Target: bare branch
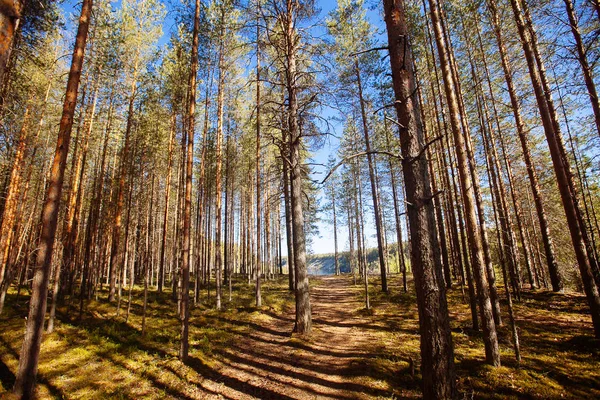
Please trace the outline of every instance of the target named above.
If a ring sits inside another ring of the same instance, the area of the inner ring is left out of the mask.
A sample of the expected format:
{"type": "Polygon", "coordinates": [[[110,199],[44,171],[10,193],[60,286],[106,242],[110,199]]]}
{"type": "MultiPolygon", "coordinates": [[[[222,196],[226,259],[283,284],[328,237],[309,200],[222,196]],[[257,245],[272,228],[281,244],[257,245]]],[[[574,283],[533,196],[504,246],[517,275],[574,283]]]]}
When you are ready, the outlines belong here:
{"type": "Polygon", "coordinates": [[[439,135],[428,142],[426,143],[416,156],[414,156],[410,158],[410,162],[413,162],[420,158],[425,151],[432,145],[437,141],[442,139],[445,136],[443,135],[439,135]]]}
{"type": "Polygon", "coordinates": [[[389,50],[389,48],[388,46],[385,46],[381,47],[377,47],[354,53],[350,54],[349,53],[349,57],[355,56],[369,52],[374,51],[389,50]]]}
{"type": "Polygon", "coordinates": [[[345,157],[331,169],[325,177],[321,182],[323,185],[327,180],[341,165],[350,160],[361,156],[373,154],[382,154],[397,158],[402,160],[403,158],[401,155],[389,152],[390,151],[367,151],[358,153],[345,157]]]}

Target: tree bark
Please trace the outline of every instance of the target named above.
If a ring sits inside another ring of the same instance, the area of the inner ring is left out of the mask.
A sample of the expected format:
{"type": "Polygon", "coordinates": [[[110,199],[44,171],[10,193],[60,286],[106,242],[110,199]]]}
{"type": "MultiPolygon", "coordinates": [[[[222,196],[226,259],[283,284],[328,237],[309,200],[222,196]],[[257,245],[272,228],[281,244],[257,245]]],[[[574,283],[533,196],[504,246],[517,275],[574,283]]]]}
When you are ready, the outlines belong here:
{"type": "Polygon", "coordinates": [[[357,58],[355,58],[354,66],[356,77],[361,113],[361,118],[366,151],[367,155],[368,167],[370,180],[374,214],[376,226],[376,231],[378,247],[378,254],[380,269],[382,289],[383,293],[388,291],[387,278],[387,270],[386,259],[384,251],[384,245],[382,221],[377,190],[373,156],[371,150],[368,124],[365,100],[363,95],[363,91],[359,64],[357,58]]]}
{"type": "Polygon", "coordinates": [[[563,142],[549,88],[544,84],[546,81],[543,66],[540,57],[536,57],[536,44],[532,38],[532,31],[528,27],[523,17],[521,2],[517,0],[510,0],[528,67],[530,76],[551,156],[559,190],[579,267],[584,288],[589,304],[596,337],[600,338],[600,296],[592,274],[591,262],[588,255],[584,229],[581,225],[581,217],[577,198],[572,180],[569,162],[566,156],[563,142]]]}
{"type": "Polygon", "coordinates": [[[191,66],[189,80],[189,99],[187,117],[188,134],[187,138],[185,178],[185,193],[183,223],[182,272],[181,305],[181,337],[179,357],[182,361],[186,361],[188,357],[189,347],[189,294],[190,266],[191,254],[190,250],[191,244],[191,213],[192,191],[193,157],[193,153],[195,126],[196,80],[198,64],[198,55],[200,7],[200,0],[196,0],[191,55],[191,66]]]}
{"type": "Polygon", "coordinates": [[[568,18],[572,34],[575,41],[575,45],[577,53],[577,58],[580,64],[585,83],[594,115],[595,126],[600,136],[600,105],[596,88],[592,75],[592,72],[587,59],[587,55],[579,28],[572,0],[563,0],[565,5],[568,18]]]}
{"type": "Polygon", "coordinates": [[[21,171],[24,158],[27,152],[29,128],[29,116],[30,110],[28,105],[25,111],[17,146],[15,153],[7,190],[6,191],[4,206],[0,228],[0,289],[11,282],[3,282],[10,275],[6,273],[10,248],[13,241],[15,220],[21,183],[21,171]]]}
{"type": "Polygon", "coordinates": [[[222,256],[222,178],[223,150],[222,152],[223,142],[223,124],[225,80],[224,62],[225,20],[225,12],[223,9],[220,23],[222,24],[220,36],[219,65],[218,64],[219,76],[217,99],[217,123],[215,149],[215,227],[215,239],[214,243],[215,249],[215,271],[216,293],[216,309],[221,310],[222,286],[222,271],[223,267],[222,256]]]}
{"type": "Polygon", "coordinates": [[[18,29],[23,5],[23,0],[5,0],[0,3],[0,86],[4,83],[7,70],[14,42],[14,37],[18,29]]]}
{"type": "Polygon", "coordinates": [[[25,335],[20,354],[18,371],[14,388],[14,393],[24,399],[34,398],[35,386],[47,299],[47,292],[54,244],[56,233],[59,208],[73,119],[84,56],[85,48],[90,22],[93,0],[83,0],[75,46],[71,64],[54,158],[48,181],[48,185],[42,215],[42,229],[37,251],[33,283],[33,287],[25,335]]]}
{"type": "Polygon", "coordinates": [[[415,97],[416,89],[412,58],[409,42],[409,35],[405,12],[405,3],[401,0],[384,0],[384,18],[386,23],[396,109],[398,115],[404,179],[408,206],[407,211],[410,224],[412,269],[414,274],[420,324],[423,389],[423,398],[428,399],[450,399],[456,396],[456,388],[453,349],[442,269],[433,249],[438,245],[435,233],[435,218],[427,163],[422,151],[425,141],[417,102],[415,97]]]}
{"type": "Polygon", "coordinates": [[[463,200],[465,211],[465,220],[471,253],[471,260],[476,283],[483,328],[483,335],[487,362],[495,366],[500,366],[500,356],[496,328],[494,321],[484,258],[476,211],[476,207],[471,176],[469,169],[467,155],[465,151],[466,141],[461,128],[461,119],[455,89],[456,85],[452,76],[450,60],[447,55],[447,46],[442,35],[442,29],[439,15],[438,4],[436,0],[429,0],[431,16],[444,80],[444,84],[450,115],[450,120],[454,138],[463,200]]]}
{"type": "Polygon", "coordinates": [[[261,113],[260,82],[260,24],[257,19],[256,30],[256,49],[257,53],[256,78],[256,149],[255,153],[256,169],[256,247],[256,264],[255,301],[256,307],[262,307],[261,286],[261,273],[260,269],[261,263],[261,147],[261,113]]]}
{"type": "Polygon", "coordinates": [[[171,123],[169,139],[168,161],[166,182],[165,183],[165,207],[163,216],[162,235],[158,276],[158,293],[161,294],[163,290],[165,275],[166,249],[168,234],[169,207],[171,179],[171,172],[173,160],[173,148],[176,126],[176,115],[173,109],[171,117],[171,123]]]}

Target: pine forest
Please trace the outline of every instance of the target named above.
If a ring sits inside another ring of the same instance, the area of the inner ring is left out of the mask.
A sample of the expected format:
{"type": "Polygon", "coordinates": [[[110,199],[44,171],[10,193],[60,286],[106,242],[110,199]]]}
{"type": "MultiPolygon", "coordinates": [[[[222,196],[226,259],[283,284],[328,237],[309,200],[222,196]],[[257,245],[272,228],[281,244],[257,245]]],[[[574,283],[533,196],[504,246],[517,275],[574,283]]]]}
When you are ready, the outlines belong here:
{"type": "Polygon", "coordinates": [[[600,97],[600,1],[593,0],[0,0],[0,399],[600,399],[600,97]]]}

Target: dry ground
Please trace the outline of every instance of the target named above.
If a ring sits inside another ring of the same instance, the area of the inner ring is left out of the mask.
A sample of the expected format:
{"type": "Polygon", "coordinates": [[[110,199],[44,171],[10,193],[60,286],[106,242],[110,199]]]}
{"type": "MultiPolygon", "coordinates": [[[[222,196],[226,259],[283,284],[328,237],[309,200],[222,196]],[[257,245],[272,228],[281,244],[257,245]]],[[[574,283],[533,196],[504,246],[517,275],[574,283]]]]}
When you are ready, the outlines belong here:
{"type": "MultiPolygon", "coordinates": [[[[381,294],[374,279],[371,286],[373,311],[365,312],[362,301],[363,291],[349,276],[311,278],[311,297],[313,313],[313,333],[309,338],[293,336],[293,298],[286,288],[286,279],[264,283],[264,308],[253,309],[252,287],[236,281],[232,302],[225,301],[226,310],[218,312],[204,304],[192,310],[190,359],[185,365],[177,359],[179,322],[174,313],[175,306],[167,292],[159,299],[156,293],[150,293],[147,336],[141,337],[141,293],[136,291],[130,320],[125,322],[124,311],[116,318],[116,306],[105,301],[92,301],[82,322],[70,317],[68,305],[59,310],[59,320],[55,333],[44,336],[39,375],[39,398],[128,399],[152,398],[301,399],[420,398],[418,319],[413,290],[402,294],[397,276],[391,279],[391,294],[381,294]]],[[[479,333],[470,330],[469,311],[458,289],[449,293],[459,390],[464,398],[600,398],[600,356],[583,297],[575,294],[527,293],[516,309],[522,344],[523,361],[520,369],[513,360],[508,326],[500,328],[503,367],[494,369],[484,364],[483,347],[479,333]]],[[[14,297],[10,297],[8,308],[0,318],[0,398],[14,382],[26,308],[22,301],[14,306],[14,297]]]]}

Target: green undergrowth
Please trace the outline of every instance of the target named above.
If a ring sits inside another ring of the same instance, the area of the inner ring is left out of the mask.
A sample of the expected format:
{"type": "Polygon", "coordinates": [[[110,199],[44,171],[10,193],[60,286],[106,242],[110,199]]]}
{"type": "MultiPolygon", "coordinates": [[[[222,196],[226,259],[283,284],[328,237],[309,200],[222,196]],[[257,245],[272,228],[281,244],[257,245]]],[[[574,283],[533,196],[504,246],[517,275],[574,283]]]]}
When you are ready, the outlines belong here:
{"type": "MultiPolygon", "coordinates": [[[[457,376],[457,385],[462,397],[480,399],[565,399],[600,398],[600,341],[595,339],[585,296],[574,293],[555,293],[547,291],[524,291],[521,302],[515,302],[514,306],[522,359],[520,365],[515,361],[512,336],[504,293],[500,291],[503,324],[498,329],[502,367],[495,368],[485,363],[484,345],[481,331],[473,331],[470,309],[458,286],[447,292],[457,376]]],[[[396,348],[395,354],[400,358],[420,362],[420,345],[418,333],[418,313],[414,288],[410,284],[407,293],[403,293],[401,276],[394,275],[389,279],[389,293],[383,293],[380,289],[380,281],[377,277],[370,280],[371,322],[390,329],[381,329],[382,340],[389,346],[396,348]]],[[[419,365],[416,365],[416,379],[420,379],[419,365]]],[[[360,292],[360,298],[364,300],[364,292],[360,292]]]]}
{"type": "MultiPolygon", "coordinates": [[[[209,303],[206,290],[202,291],[199,304],[192,306],[190,320],[190,358],[186,364],[178,360],[180,325],[170,291],[159,295],[154,291],[149,292],[146,332],[142,337],[142,287],[134,287],[130,317],[126,320],[126,295],[118,317],[115,303],[107,303],[105,291],[99,292],[99,299],[87,302],[84,317],[79,321],[76,301],[59,306],[55,331],[44,336],[39,369],[39,398],[91,399],[192,398],[219,397],[219,385],[233,387],[242,392],[250,387],[250,383],[223,379],[219,371],[223,355],[238,347],[244,337],[255,336],[272,321],[285,319],[289,325],[293,317],[293,295],[287,290],[287,279],[283,277],[275,281],[264,281],[262,288],[262,308],[255,308],[254,286],[245,281],[235,281],[230,302],[227,287],[223,287],[223,311],[214,311],[214,286],[209,303]]],[[[504,325],[498,328],[503,367],[495,368],[485,364],[482,334],[472,329],[468,304],[463,299],[460,288],[452,288],[448,294],[458,387],[462,399],[560,399],[600,398],[600,367],[599,342],[595,340],[585,298],[575,293],[557,294],[545,291],[525,291],[521,302],[514,304],[523,358],[519,366],[514,359],[511,333],[505,302],[502,306],[504,325]]],[[[352,300],[344,311],[353,318],[350,334],[366,338],[369,354],[353,356],[346,372],[355,388],[370,388],[367,397],[382,398],[415,398],[419,396],[421,383],[419,326],[415,292],[410,281],[407,294],[403,292],[399,275],[392,275],[389,279],[389,293],[381,293],[378,277],[371,277],[369,289],[371,308],[368,312],[361,306],[364,294],[360,281],[355,287],[351,276],[345,276],[352,300]]],[[[6,309],[0,317],[0,398],[7,396],[14,382],[27,311],[26,296],[15,303],[15,293],[9,292],[6,309]]],[[[288,334],[281,340],[299,354],[315,348],[328,355],[328,334],[317,314],[312,336],[302,337],[288,334]]],[[[327,290],[327,280],[320,278],[311,278],[311,289],[327,290]]],[[[259,388],[253,396],[260,398],[269,397],[269,392],[259,388]]]]}
{"type": "MultiPolygon", "coordinates": [[[[214,378],[219,376],[217,365],[218,356],[215,351],[226,348],[239,338],[251,331],[254,324],[268,317],[264,312],[280,314],[292,304],[293,297],[285,286],[286,280],[263,281],[262,290],[263,308],[255,308],[254,287],[243,280],[234,283],[230,302],[227,287],[223,288],[223,311],[214,310],[214,287],[211,287],[211,303],[207,301],[206,289],[201,293],[200,302],[191,308],[189,362],[185,364],[178,360],[181,323],[176,313],[177,304],[172,301],[170,291],[160,295],[153,291],[149,292],[145,335],[142,335],[142,310],[143,288],[134,286],[130,316],[126,321],[127,299],[125,294],[118,317],[116,303],[107,303],[107,292],[98,293],[100,300],[93,300],[86,304],[86,311],[82,319],[78,319],[78,309],[67,300],[57,311],[57,320],[53,334],[44,334],[39,366],[38,393],[39,398],[95,399],[184,398],[204,398],[210,392],[201,387],[203,377],[214,378]]],[[[15,294],[9,291],[5,312],[0,318],[0,398],[8,397],[14,383],[23,332],[27,298],[21,297],[20,303],[14,304],[15,294]]]]}

